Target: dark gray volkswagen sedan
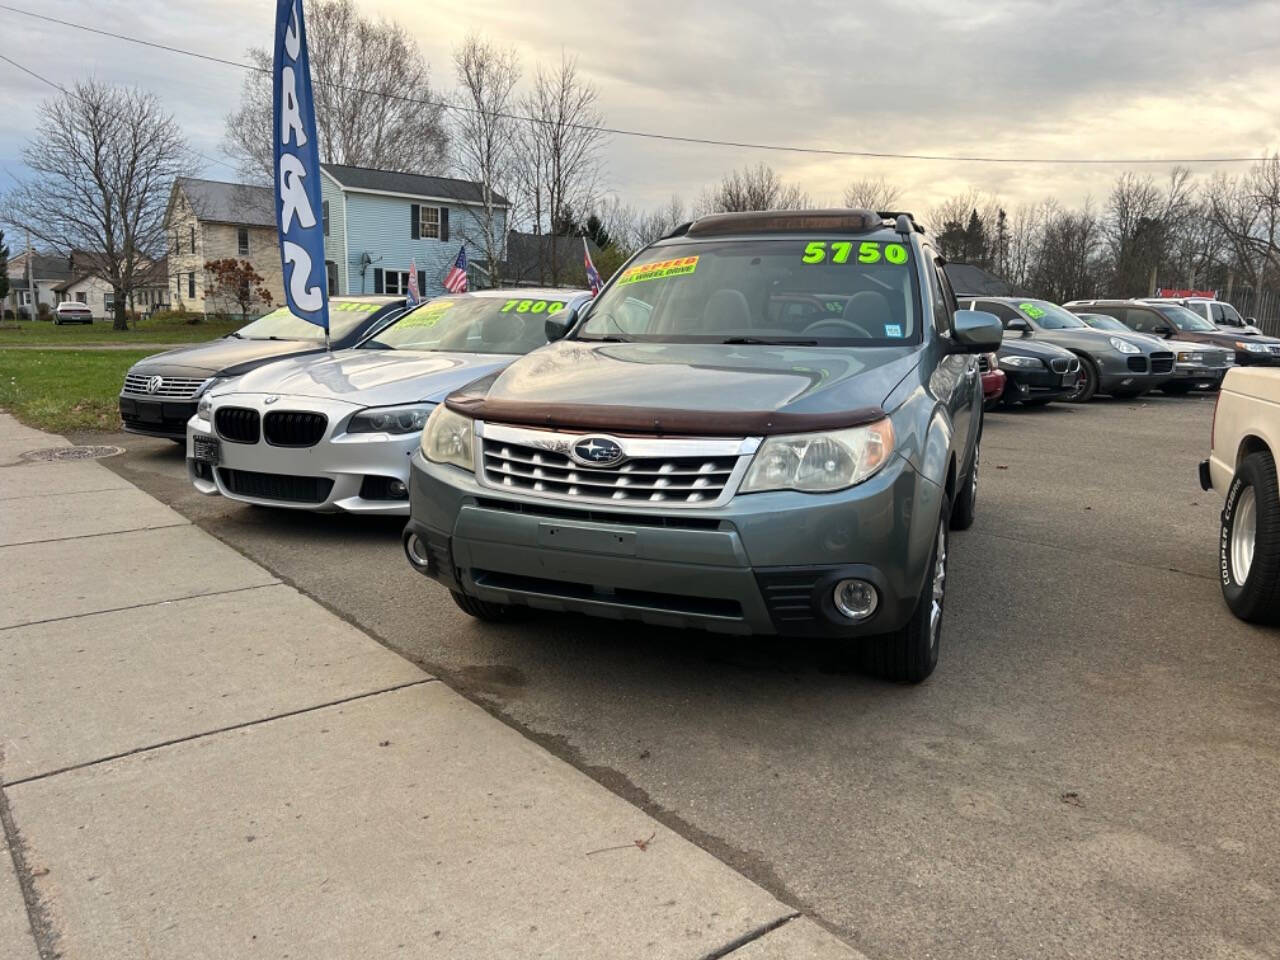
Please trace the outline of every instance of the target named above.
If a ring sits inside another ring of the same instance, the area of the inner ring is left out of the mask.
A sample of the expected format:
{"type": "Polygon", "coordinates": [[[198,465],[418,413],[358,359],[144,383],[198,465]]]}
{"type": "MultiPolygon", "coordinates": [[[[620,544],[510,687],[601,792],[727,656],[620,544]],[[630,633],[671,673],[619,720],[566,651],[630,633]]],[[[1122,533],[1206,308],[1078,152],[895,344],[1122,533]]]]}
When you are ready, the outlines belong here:
{"type": "Polygon", "coordinates": [[[920,682],[937,665],[949,561],[949,531],[973,524],[984,404],[975,355],[998,349],[1003,331],[994,315],[959,310],[936,253],[909,216],[852,209],[708,215],[639,252],[608,284],[568,336],[451,395],[432,413],[411,464],[411,518],[403,537],[412,566],[447,587],[462,610],[482,620],[502,619],[525,606],[721,632],[820,637],[855,644],[872,668],[892,678],[920,682]]]}
{"type": "MultiPolygon", "coordinates": [[[[185,442],[187,421],[195,414],[200,396],[218,383],[280,358],[324,351],[324,334],[320,328],[300,319],[282,307],[221,338],[209,342],[187,345],[142,359],[128,370],[119,398],[119,409],[125,431],[185,442]]],[[[351,348],[388,324],[405,310],[405,298],[381,296],[333,297],[330,301],[330,344],[333,349],[351,348]]]]}

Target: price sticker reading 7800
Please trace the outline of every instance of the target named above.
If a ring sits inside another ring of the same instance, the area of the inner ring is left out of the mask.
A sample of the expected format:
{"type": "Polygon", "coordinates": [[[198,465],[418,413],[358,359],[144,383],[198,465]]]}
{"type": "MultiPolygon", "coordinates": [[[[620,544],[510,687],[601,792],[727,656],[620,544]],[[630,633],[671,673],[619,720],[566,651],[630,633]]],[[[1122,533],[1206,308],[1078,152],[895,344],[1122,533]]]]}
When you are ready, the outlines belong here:
{"type": "Polygon", "coordinates": [[[909,256],[905,245],[898,243],[884,243],[872,241],[865,241],[855,244],[849,241],[815,241],[807,244],[801,259],[804,264],[818,264],[826,262],[841,264],[852,262],[869,265],[883,262],[898,266],[906,264],[909,256]]]}

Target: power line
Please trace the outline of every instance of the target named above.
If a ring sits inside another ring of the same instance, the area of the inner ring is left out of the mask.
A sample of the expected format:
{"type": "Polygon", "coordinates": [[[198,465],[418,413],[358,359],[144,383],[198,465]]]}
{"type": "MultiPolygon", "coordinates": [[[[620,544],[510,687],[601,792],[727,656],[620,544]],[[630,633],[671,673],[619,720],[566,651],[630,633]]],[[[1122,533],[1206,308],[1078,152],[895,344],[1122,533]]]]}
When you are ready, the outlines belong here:
{"type": "MultiPolygon", "coordinates": [[[[848,150],[703,138],[589,124],[565,124],[570,128],[626,137],[700,145],[777,152],[859,158],[1007,164],[1096,165],[1161,165],[1262,162],[1268,157],[1220,157],[1148,159],[1012,157],[902,153],[882,151],[848,150]]],[[[0,3],[0,9],[69,28],[231,67],[266,74],[271,72],[254,65],[192,50],[129,36],[71,21],[56,18],[0,3]]],[[[326,85],[349,92],[380,99],[387,99],[469,113],[478,113],[482,111],[447,101],[392,94],[342,84],[330,83],[326,85]]],[[[498,112],[494,116],[534,124],[550,122],[529,115],[498,112]]]]}
{"type": "MultiPolygon", "coordinates": [[[[61,85],[26,67],[0,52],[0,59],[33,78],[55,89],[68,96],[72,96],[71,92],[61,85]]],[[[209,162],[225,166],[229,169],[236,170],[237,168],[225,161],[210,157],[192,148],[188,148],[192,154],[209,162]]],[[[18,179],[6,170],[16,183],[18,179]]]]}

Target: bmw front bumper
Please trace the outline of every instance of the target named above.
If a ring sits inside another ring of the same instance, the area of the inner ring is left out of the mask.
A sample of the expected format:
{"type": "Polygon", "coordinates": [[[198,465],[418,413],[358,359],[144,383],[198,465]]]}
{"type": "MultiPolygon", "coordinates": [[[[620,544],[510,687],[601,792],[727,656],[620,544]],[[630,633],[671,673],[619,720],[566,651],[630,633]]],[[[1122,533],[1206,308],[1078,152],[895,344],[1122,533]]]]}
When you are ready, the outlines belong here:
{"type": "Polygon", "coordinates": [[[223,399],[223,405],[257,410],[262,418],[270,411],[292,411],[324,414],[328,421],[319,442],[307,447],[284,447],[268,442],[260,430],[254,442],[237,442],[219,434],[210,421],[194,415],[187,425],[187,475],[200,493],[261,505],[300,510],[405,516],[409,513],[408,493],[396,487],[408,483],[409,457],[419,446],[420,432],[396,435],[381,433],[346,433],[346,426],[353,414],[364,408],[344,403],[284,398],[274,406],[263,405],[261,397],[236,396],[223,399]],[[210,440],[216,441],[216,463],[206,458],[210,440]]]}

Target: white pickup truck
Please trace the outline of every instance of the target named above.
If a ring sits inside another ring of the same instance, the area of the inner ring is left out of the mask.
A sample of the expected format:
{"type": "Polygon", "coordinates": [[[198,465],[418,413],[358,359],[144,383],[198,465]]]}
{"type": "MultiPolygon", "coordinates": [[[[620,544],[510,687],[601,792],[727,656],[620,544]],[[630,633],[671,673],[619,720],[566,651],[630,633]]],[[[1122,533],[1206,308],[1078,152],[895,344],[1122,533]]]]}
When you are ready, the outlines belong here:
{"type": "Polygon", "coordinates": [[[1244,367],[1229,370],[1221,386],[1214,415],[1210,457],[1199,465],[1201,488],[1226,491],[1219,540],[1219,576],[1225,601],[1236,616],[1254,623],[1280,623],[1280,491],[1277,487],[1277,459],[1280,455],[1280,368],[1244,367]]]}

